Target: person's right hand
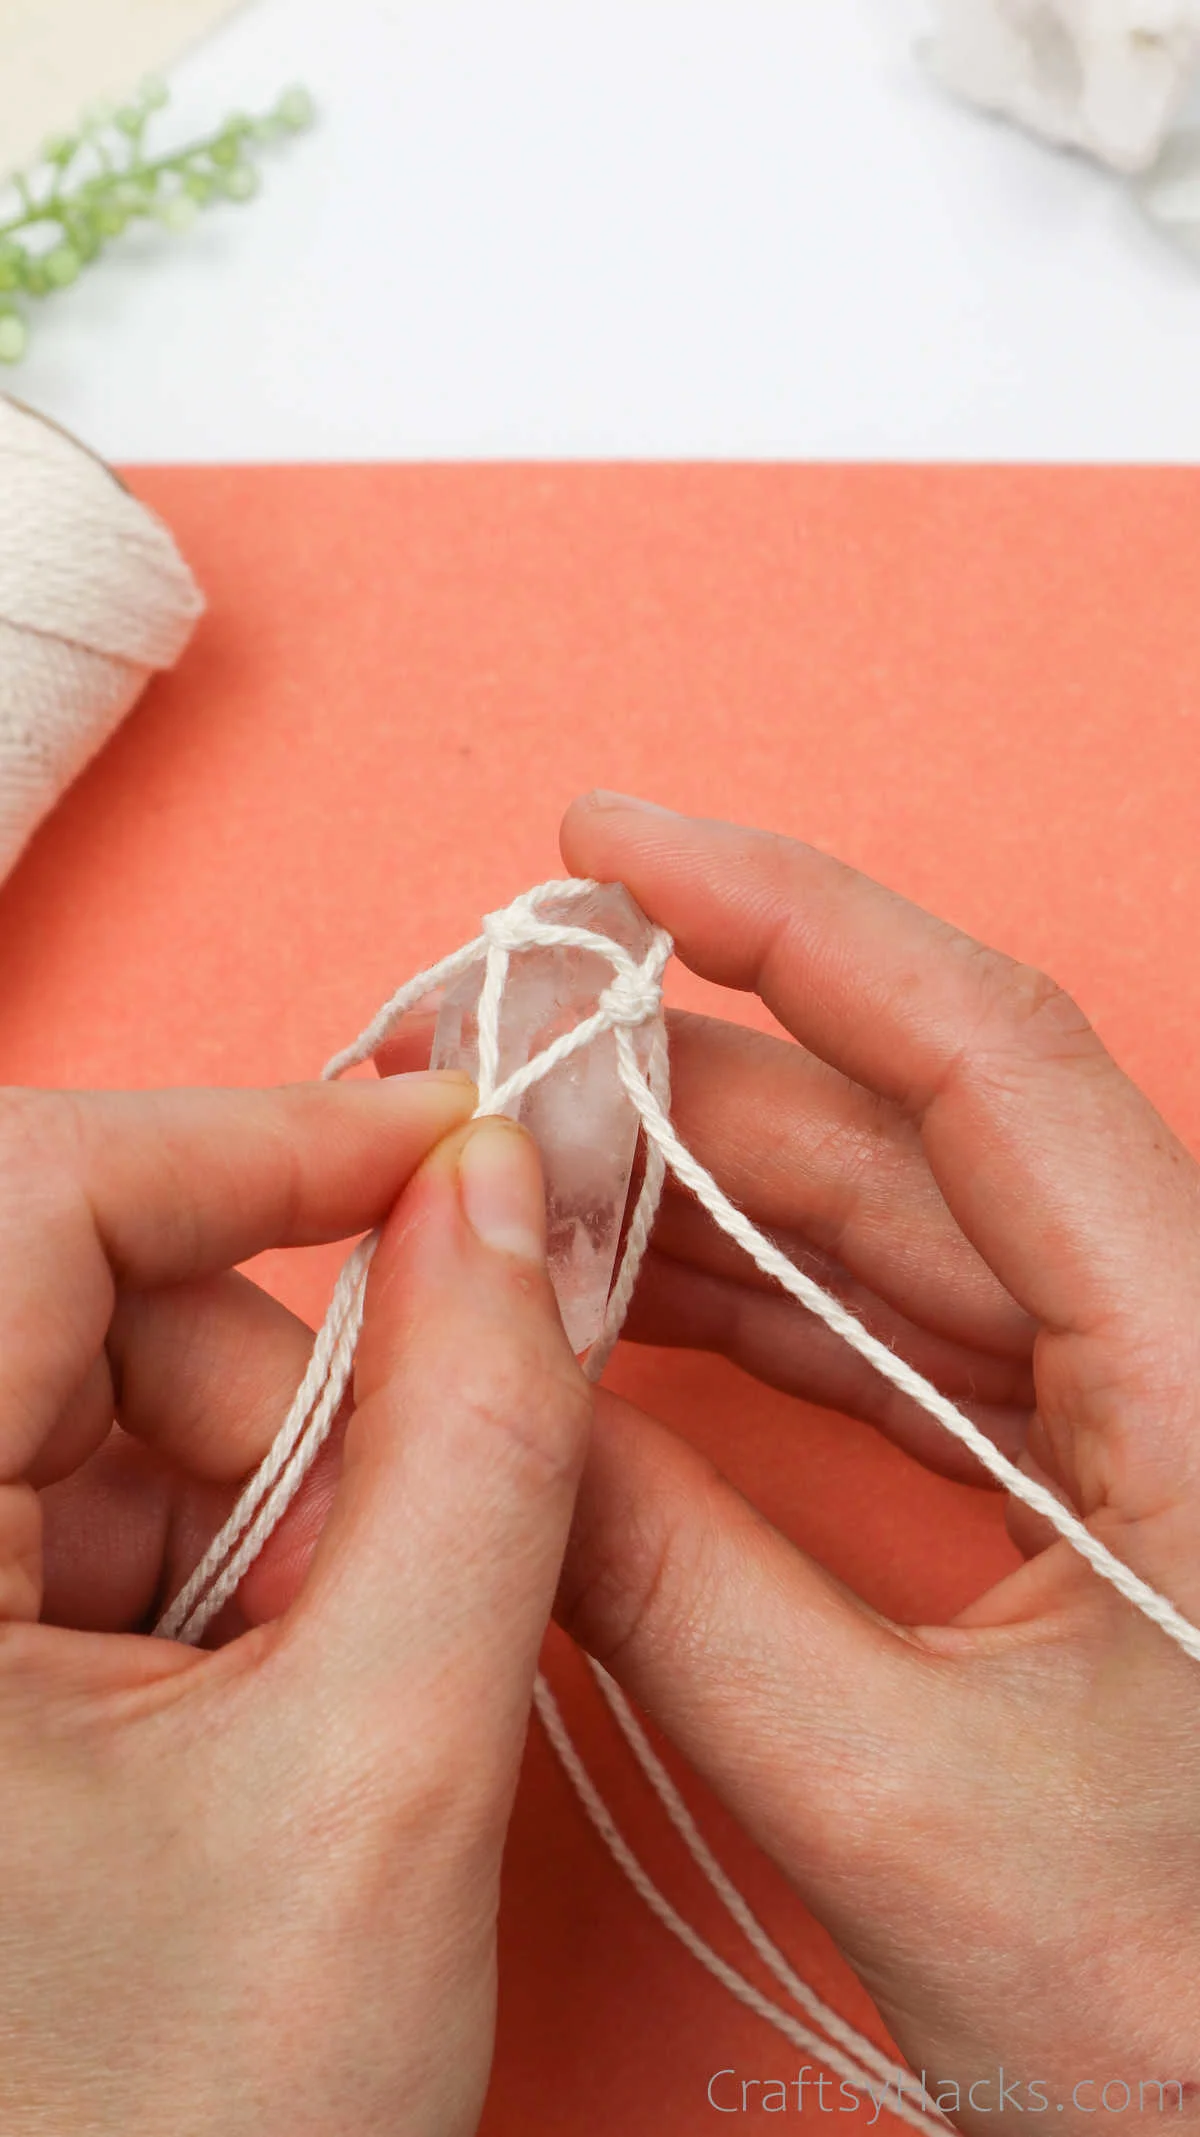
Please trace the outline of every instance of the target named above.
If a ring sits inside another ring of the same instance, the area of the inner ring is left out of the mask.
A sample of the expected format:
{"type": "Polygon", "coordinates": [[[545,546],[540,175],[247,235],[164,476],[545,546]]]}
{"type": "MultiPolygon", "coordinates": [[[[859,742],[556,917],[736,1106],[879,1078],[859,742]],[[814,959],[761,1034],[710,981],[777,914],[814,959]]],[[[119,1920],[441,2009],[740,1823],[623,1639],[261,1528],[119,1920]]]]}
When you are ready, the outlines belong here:
{"type": "MultiPolygon", "coordinates": [[[[1157,2116],[1156,2080],[1177,2081],[1186,2117],[1200,2113],[1200,1669],[1017,1507],[1011,1524],[1028,1560],[950,1626],[887,1625],[775,1533],[689,1446],[612,1396],[602,1394],[558,1608],[566,1625],[661,1725],[781,1863],[856,1967],[913,2066],[962,2089],[955,2120],[982,2133],[1047,2112],[1063,2137],[1129,2104],[1157,2116]]],[[[1112,1550],[1200,1625],[1200,1171],[1061,990],[811,848],[726,825],[696,822],[611,797],[591,797],[568,813],[562,847],[573,872],[623,881],[696,972],[761,996],[798,1045],[699,1019],[674,1020],[674,1116],[683,1138],[734,1199],[1022,1462],[1065,1495],[1112,1550]]],[[[969,1455],[756,1271],[685,1195],[668,1194],[630,1326],[643,1339],[717,1349],[780,1386],[871,1420],[924,1461],[979,1478],[969,1455]]]]}
{"type": "Polygon", "coordinates": [[[0,2132],[12,2137],[466,2137],[477,2125],[492,2052],[499,1869],[538,1660],[565,1544],[592,1403],[563,1333],[545,1263],[544,1192],[534,1145],[511,1123],[466,1122],[476,1095],[465,1079],[420,1077],[260,1092],[0,1093],[0,2132]],[[269,1445],[308,1359],[312,1335],[232,1267],[262,1249],[337,1238],[380,1225],[340,1462],[321,1463],[202,1649],[142,1636],[198,1557],[269,1445]]]}

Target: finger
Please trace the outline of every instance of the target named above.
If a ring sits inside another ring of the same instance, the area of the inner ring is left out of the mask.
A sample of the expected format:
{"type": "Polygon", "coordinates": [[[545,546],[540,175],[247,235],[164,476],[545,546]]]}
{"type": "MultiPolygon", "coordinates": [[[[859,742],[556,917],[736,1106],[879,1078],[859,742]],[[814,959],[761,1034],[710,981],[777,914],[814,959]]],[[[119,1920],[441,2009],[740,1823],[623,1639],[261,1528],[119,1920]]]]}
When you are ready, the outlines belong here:
{"type": "Polygon", "coordinates": [[[918,1121],[931,1171],[955,1219],[1020,1305],[1044,1325],[1038,1348],[1039,1411],[1086,1511],[1108,1501],[1135,1519],[1174,1502],[1181,1488],[1200,1487],[1200,1443],[1193,1429],[1192,1396],[1200,1349],[1192,1303],[1200,1276],[1200,1174],[1174,1136],[1107,1054],[1076,1005],[1046,978],[990,950],[811,847],[726,825],[695,822],[613,798],[589,797],[567,813],[562,848],[572,869],[624,881],[654,920],[669,928],[686,963],[712,980],[756,992],[805,1046],[918,1121]]]}
{"type": "Polygon", "coordinates": [[[105,1344],[65,1406],[30,1467],[28,1480],[40,1489],[61,1480],[87,1462],[107,1439],[115,1419],[193,1476],[221,1482],[245,1473],[261,1455],[261,1415],[273,1400],[284,1411],[312,1344],[312,1332],[247,1278],[232,1270],[215,1276],[143,1292],[124,1290],[117,1294],[105,1344]]]}
{"type": "MultiPolygon", "coordinates": [[[[143,1294],[122,1294],[109,1335],[122,1426],[156,1449],[173,1478],[157,1584],[146,1605],[156,1615],[186,1580],[224,1523],[249,1475],[268,1454],[312,1354],[313,1330],[255,1284],[234,1271],[201,1282],[143,1294]]],[[[331,1435],[296,1497],[211,1631],[206,1644],[217,1646],[246,1628],[280,1616],[299,1591],[335,1490],[339,1468],[343,1420],[335,1420],[331,1435]]]]}
{"type": "MultiPolygon", "coordinates": [[[[784,1295],[681,1264],[658,1250],[647,1256],[624,1333],[634,1340],[720,1353],[767,1384],[820,1406],[868,1422],[927,1466],[956,1480],[979,1484],[979,1462],[913,1401],[888,1383],[826,1326],[784,1295]]],[[[912,1325],[818,1257],[796,1250],[791,1258],[844,1301],[870,1330],[956,1402],[1005,1454],[1014,1459],[1024,1450],[1035,1401],[1028,1367],[965,1350],[912,1325]]]]}
{"type": "Polygon", "coordinates": [[[590,1393],[565,1338],[545,1265],[544,1191],[536,1150],[526,1135],[508,1122],[484,1121],[439,1147],[417,1174],[387,1229],[372,1265],[340,1486],[300,1599],[284,1624],[281,1650],[371,1748],[410,1741],[423,1713],[433,1736],[456,1731],[464,1761],[486,1766],[499,1743],[511,1768],[523,1737],[536,1663],[561,1563],[591,1409],[590,1393]]]}
{"type": "MultiPolygon", "coordinates": [[[[876,1291],[853,1269],[816,1245],[805,1232],[783,1225],[767,1225],[755,1220],[795,1265],[846,1300],[860,1298],[888,1324],[911,1332],[911,1340],[924,1346],[926,1356],[962,1361],[964,1374],[1002,1372],[1007,1382],[1031,1383],[1032,1339],[993,1348],[943,1332],[936,1324],[938,1316],[912,1318],[885,1292],[876,1291]]],[[[743,1291],[779,1301],[779,1288],[685,1191],[673,1190],[664,1195],[654,1232],[654,1247],[663,1259],[677,1264],[682,1275],[711,1276],[739,1286],[743,1291]]],[[[803,1310],[794,1304],[791,1310],[803,1317],[803,1310]]]]}
{"type": "MultiPolygon", "coordinates": [[[[148,1632],[224,1523],[237,1497],[237,1489],[182,1477],[150,1449],[116,1429],[82,1468],[40,1494],[44,1580],[40,1616],[43,1622],[82,1631],[148,1632]]],[[[237,1595],[210,1626],[203,1644],[213,1648],[283,1614],[298,1593],[336,1489],[340,1456],[340,1434],[336,1429],[307,1475],[299,1493],[242,1582],[237,1595]]]]}
{"type": "MultiPolygon", "coordinates": [[[[119,1297],[107,1345],[112,1364],[106,1416],[121,1420],[86,1463],[42,1493],[46,1589],[42,1617],[80,1629],[129,1630],[139,1627],[184,1580],[230,1512],[241,1485],[269,1449],[308,1361],[313,1338],[305,1324],[246,1278],[228,1271],[197,1283],[119,1297]]],[[[298,1590],[336,1480],[336,1446],[332,1443],[239,1591],[237,1619],[225,1621],[224,1633],[279,1614],[298,1590]]]]}
{"type": "Polygon", "coordinates": [[[200,1280],[140,1293],[124,1291],[119,1295],[107,1339],[116,1414],[124,1431],[147,1443],[187,1476],[216,1484],[240,1483],[261,1460],[288,1408],[309,1359],[314,1333],[305,1323],[245,1275],[229,1270],[200,1280]]]}
{"type": "Polygon", "coordinates": [[[474,1094],[466,1079],[421,1077],[264,1091],[179,1091],[144,1094],[7,1094],[0,1118],[0,1479],[23,1476],[100,1352],[119,1282],[137,1288],[186,1280],[248,1258],[268,1246],[303,1244],[345,1236],[379,1222],[430,1145],[469,1114],[474,1094]]]}
{"type": "Polygon", "coordinates": [[[694,1450],[620,1399],[602,1391],[554,1613],[570,1634],[611,1671],[766,1846],[785,1858],[814,1900],[832,1863],[851,1872],[857,1856],[875,1856],[896,1815],[893,1781],[911,1768],[910,1743],[919,1730],[932,1742],[944,1671],[905,1634],[883,1621],[785,1540],[694,1450]]]}
{"type": "MultiPolygon", "coordinates": [[[[774,1233],[798,1233],[910,1320],[962,1344],[1028,1360],[1036,1325],[1015,1303],[954,1220],[932,1176],[916,1125],[895,1106],[854,1083],[799,1045],[707,1017],[674,1013],[668,1018],[673,1116],[687,1145],[756,1224],[774,1233]]],[[[668,1189],[655,1236],[675,1258],[724,1269],[732,1255],[745,1281],[776,1287],[730,1244],[689,1196],[668,1189]]]]}

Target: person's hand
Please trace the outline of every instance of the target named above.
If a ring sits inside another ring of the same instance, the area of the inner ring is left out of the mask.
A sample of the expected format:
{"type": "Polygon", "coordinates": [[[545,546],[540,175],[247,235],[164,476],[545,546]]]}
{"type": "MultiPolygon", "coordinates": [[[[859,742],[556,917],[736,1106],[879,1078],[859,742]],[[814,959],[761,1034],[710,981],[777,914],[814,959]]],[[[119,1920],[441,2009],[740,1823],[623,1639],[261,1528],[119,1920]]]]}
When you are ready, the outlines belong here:
{"type": "Polygon", "coordinates": [[[465,1079],[419,1077],[279,1091],[0,1096],[0,2131],[15,2137],[462,2137],[476,2126],[491,2057],[499,1864],[539,1652],[559,1572],[590,1413],[590,1396],[564,1338],[544,1266],[542,1174],[531,1142],[505,1122],[463,1127],[475,1096],[465,1079]],[[338,1461],[327,1460],[242,1586],[219,1645],[201,1651],[145,1636],[270,1442],[306,1362],[311,1336],[231,1266],[265,1248],[338,1238],[381,1222],[386,1227],[372,1266],[350,1418],[338,1461]]]}
{"type": "MultiPolygon", "coordinates": [[[[1164,2114],[1200,2114],[1200,1669],[1017,1507],[1009,1519],[1028,1561],[947,1628],[890,1626],[790,1546],[683,1442],[610,1395],[601,1397],[558,1607],[563,1622],[660,1724],[785,1869],[849,1956],[913,2067],[961,2089],[955,2120],[982,2132],[1047,2112],[1063,2134],[1129,2113],[1164,2114]]],[[[572,872],[624,882],[692,969],[728,987],[756,991],[799,1045],[686,1016],[672,1021],[674,1114],[683,1138],[734,1199],[1035,1474],[1064,1494],[1115,1553],[1200,1624],[1200,1171],[1061,990],[813,849],[781,839],[593,795],[568,812],[562,848],[572,872]]],[[[780,1386],[869,1419],[920,1458],[960,1475],[980,1474],[952,1440],[758,1273],[685,1196],[667,1194],[630,1329],[647,1340],[717,1349],[780,1386]]]]}

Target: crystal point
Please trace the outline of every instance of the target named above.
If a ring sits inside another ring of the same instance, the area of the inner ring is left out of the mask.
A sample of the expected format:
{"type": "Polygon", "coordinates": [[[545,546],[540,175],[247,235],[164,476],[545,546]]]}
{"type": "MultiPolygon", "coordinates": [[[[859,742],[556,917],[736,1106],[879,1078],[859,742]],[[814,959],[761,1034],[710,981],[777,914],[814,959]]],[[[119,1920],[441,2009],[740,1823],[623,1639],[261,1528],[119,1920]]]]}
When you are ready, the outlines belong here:
{"type": "MultiPolygon", "coordinates": [[[[599,1335],[612,1279],[637,1146],[638,1118],[618,1078],[615,1034],[610,1030],[572,1055],[504,1109],[531,1132],[540,1148],[546,1179],[549,1269],[567,1335],[576,1353],[585,1350],[599,1335]]],[[[612,976],[612,964],[600,954],[579,948],[534,946],[511,953],[499,1021],[499,1075],[501,1082],[554,1040],[590,1017],[612,976]]],[[[650,924],[622,885],[610,884],[538,904],[540,919],[589,929],[613,939],[637,961],[644,959],[653,941],[650,924]]],[[[478,1075],[478,1007],[483,981],[482,962],[447,989],[439,1008],[431,1066],[478,1075]]],[[[633,1033],[639,1060],[644,1067],[651,1041],[648,1025],[633,1033]]]]}

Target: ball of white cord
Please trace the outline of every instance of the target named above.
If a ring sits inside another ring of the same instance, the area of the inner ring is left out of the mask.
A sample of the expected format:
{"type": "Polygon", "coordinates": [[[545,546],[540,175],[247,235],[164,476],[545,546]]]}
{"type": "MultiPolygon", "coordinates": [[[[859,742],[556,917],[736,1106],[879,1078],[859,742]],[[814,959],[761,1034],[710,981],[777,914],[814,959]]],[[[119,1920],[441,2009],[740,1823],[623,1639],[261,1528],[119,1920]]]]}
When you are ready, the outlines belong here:
{"type": "Polygon", "coordinates": [[[204,601],[167,528],[129,493],[107,467],[70,437],[13,400],[0,395],[0,879],[8,873],[41,820],[127,714],[153,671],[173,665],[187,642],[204,601]]]}

